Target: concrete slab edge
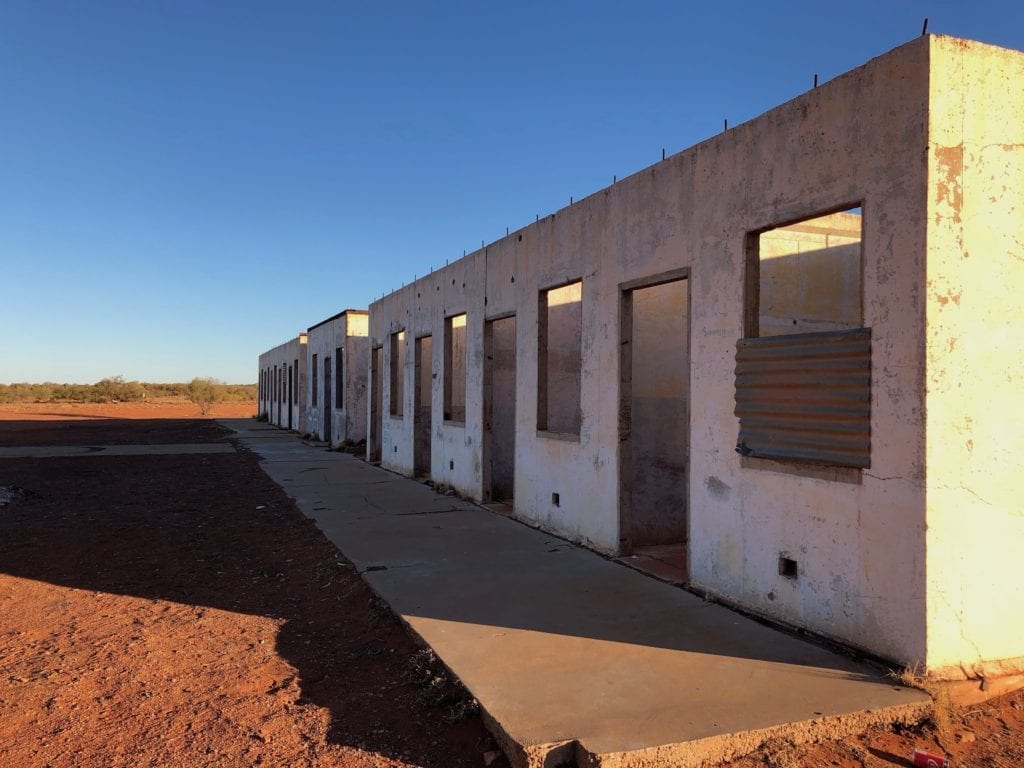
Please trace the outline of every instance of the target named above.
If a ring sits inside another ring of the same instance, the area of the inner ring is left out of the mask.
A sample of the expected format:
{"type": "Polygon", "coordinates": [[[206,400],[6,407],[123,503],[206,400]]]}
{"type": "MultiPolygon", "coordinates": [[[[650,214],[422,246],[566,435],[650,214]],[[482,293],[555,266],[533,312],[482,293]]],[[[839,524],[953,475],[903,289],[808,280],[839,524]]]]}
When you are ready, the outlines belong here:
{"type": "MultiPolygon", "coordinates": [[[[875,710],[867,710],[788,723],[764,728],[718,735],[689,741],[623,752],[598,754],[587,749],[585,744],[574,738],[539,744],[523,744],[506,731],[499,721],[483,706],[470,688],[454,673],[441,656],[436,656],[452,679],[457,680],[478,703],[482,720],[513,768],[672,768],[707,768],[748,755],[774,742],[789,746],[837,740],[857,734],[876,726],[916,726],[932,714],[934,704],[931,700],[922,701],[875,710]]],[[[397,617],[418,644],[425,648],[433,648],[399,612],[397,617]]],[[[378,599],[391,607],[386,598],[377,591],[367,577],[368,571],[358,571],[360,577],[378,599]]]]}
{"type": "Polygon", "coordinates": [[[918,702],[874,711],[865,711],[787,724],[625,752],[598,754],[589,751],[583,743],[573,739],[550,743],[528,745],[517,743],[487,711],[480,709],[483,720],[514,768],[557,768],[561,766],[582,768],[707,768],[748,755],[773,744],[785,747],[843,739],[876,726],[917,725],[932,712],[932,702],[918,702]]]}
{"type": "MultiPolygon", "coordinates": [[[[843,715],[830,716],[730,734],[724,734],[692,741],[626,752],[598,755],[589,752],[583,744],[579,745],[574,764],[579,768],[660,768],[666,766],[678,768],[710,768],[723,762],[739,758],[775,744],[785,747],[842,739],[863,732],[871,727],[900,725],[909,726],[917,725],[932,712],[932,702],[924,701],[877,710],[861,711],[843,715]]],[[[533,762],[528,768],[547,768],[558,763],[533,762]]]]}

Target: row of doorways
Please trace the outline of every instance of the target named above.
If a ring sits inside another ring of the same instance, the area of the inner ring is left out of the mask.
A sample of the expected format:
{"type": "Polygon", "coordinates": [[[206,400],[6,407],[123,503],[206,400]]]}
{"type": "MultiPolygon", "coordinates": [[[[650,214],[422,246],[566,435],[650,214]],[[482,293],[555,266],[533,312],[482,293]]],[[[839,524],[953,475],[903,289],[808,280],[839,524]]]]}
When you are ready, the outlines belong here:
{"type": "MultiPolygon", "coordinates": [[[[516,405],[515,390],[516,368],[516,317],[512,315],[489,320],[485,323],[484,414],[483,456],[485,501],[512,502],[514,488],[516,405]]],[[[414,339],[414,398],[413,421],[414,447],[414,475],[430,477],[431,473],[431,436],[433,413],[431,394],[433,377],[432,367],[433,351],[432,337],[428,335],[414,339]]],[[[383,426],[383,347],[372,349],[370,365],[371,369],[370,461],[380,461],[383,426]]]]}
{"type": "Polygon", "coordinates": [[[267,403],[267,413],[275,423],[285,426],[289,430],[293,429],[294,380],[295,370],[292,365],[279,367],[275,366],[266,371],[266,378],[273,377],[271,385],[266,393],[267,403]],[[277,411],[276,420],[274,416],[275,406],[277,411]]]}
{"type": "MultiPolygon", "coordinates": [[[[689,299],[686,273],[677,273],[623,289],[621,297],[620,381],[620,504],[622,549],[627,553],[636,547],[685,542],[687,534],[689,386],[689,299]]],[[[512,502],[514,493],[516,413],[516,316],[486,320],[484,330],[483,406],[484,424],[482,454],[484,502],[512,502]]],[[[414,474],[431,477],[433,352],[431,335],[414,339],[414,474]]],[[[371,354],[370,460],[381,461],[383,418],[383,347],[375,347],[371,354]]]]}

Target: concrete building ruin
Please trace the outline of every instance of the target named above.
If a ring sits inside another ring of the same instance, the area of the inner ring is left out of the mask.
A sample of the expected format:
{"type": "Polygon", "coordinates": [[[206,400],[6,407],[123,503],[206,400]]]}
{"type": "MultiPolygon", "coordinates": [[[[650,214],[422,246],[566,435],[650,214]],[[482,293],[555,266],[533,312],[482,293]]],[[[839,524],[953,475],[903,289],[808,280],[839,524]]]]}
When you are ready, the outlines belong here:
{"type": "Polygon", "coordinates": [[[345,443],[357,443],[365,440],[367,415],[366,398],[368,351],[368,320],[366,311],[349,309],[339,313],[309,328],[306,352],[308,359],[308,390],[304,390],[307,409],[307,430],[318,439],[334,445],[345,443]]]}
{"type": "Polygon", "coordinates": [[[1024,590],[1015,565],[1024,534],[1024,412],[1019,405],[1024,327],[1018,298],[1024,286],[1024,53],[947,37],[922,36],[758,117],[653,165],[373,302],[368,317],[351,309],[314,326],[305,334],[260,356],[260,409],[272,423],[336,443],[367,438],[367,457],[397,472],[429,478],[480,502],[504,502],[517,518],[613,555],[666,544],[686,552],[689,586],[750,611],[946,678],[1024,674],[1024,590]],[[339,349],[345,392],[337,403],[339,349]]]}
{"type": "Polygon", "coordinates": [[[651,544],[685,544],[690,585],[738,606],[943,677],[983,677],[1024,672],[1024,587],[1016,557],[1024,539],[1022,378],[1024,258],[1024,54],[952,38],[924,36],[769,111],[579,201],[371,304],[367,456],[400,473],[428,477],[479,501],[507,500],[516,516],[604,552],[622,554],[651,544]]]}
{"type": "Polygon", "coordinates": [[[277,426],[306,432],[306,399],[303,395],[306,385],[306,359],[307,334],[301,332],[298,336],[263,353],[259,358],[259,381],[258,408],[260,415],[266,415],[268,422],[277,426]]]}

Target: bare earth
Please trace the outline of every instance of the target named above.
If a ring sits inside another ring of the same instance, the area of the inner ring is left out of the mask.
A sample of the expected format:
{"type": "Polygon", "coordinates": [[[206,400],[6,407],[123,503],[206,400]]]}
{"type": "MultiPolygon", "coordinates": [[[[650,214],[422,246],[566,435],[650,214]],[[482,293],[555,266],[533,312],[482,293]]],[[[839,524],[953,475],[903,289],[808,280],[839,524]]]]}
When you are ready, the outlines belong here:
{"type": "MultiPolygon", "coordinates": [[[[17,487],[11,503],[0,493],[0,766],[103,768],[118,766],[312,766],[352,768],[366,766],[484,766],[496,750],[469,698],[363,583],[352,567],[259,468],[252,453],[231,454],[31,459],[0,459],[0,489],[17,487]]],[[[731,765],[735,768],[810,766],[866,767],[907,766],[915,746],[950,755],[954,766],[1024,767],[1024,692],[965,708],[940,707],[940,724],[902,732],[870,731],[846,742],[800,747],[780,743],[731,765]]],[[[199,443],[225,440],[224,431],[186,402],[132,404],[0,406],[0,445],[77,445],[127,443],[199,443]]],[[[212,416],[249,416],[256,408],[252,403],[217,406],[212,416]]],[[[500,756],[490,764],[502,768],[508,764],[500,756]]]]}

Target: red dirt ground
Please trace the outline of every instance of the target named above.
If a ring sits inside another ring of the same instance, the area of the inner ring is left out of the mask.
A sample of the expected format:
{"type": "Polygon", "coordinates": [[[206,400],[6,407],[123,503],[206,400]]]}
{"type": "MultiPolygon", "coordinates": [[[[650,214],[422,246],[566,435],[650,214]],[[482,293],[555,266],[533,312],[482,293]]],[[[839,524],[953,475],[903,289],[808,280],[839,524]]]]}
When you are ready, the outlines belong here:
{"type": "MultiPolygon", "coordinates": [[[[231,454],[0,460],[0,484],[24,489],[26,496],[0,509],[0,766],[100,768],[147,766],[483,766],[485,753],[496,749],[463,689],[448,679],[442,666],[420,648],[335,549],[260,470],[252,453],[231,454]]],[[[136,442],[201,442],[224,437],[210,420],[51,421],[63,443],[97,442],[136,442]],[[164,423],[173,439],[158,430],[164,423]]],[[[0,442],[20,444],[43,437],[20,419],[0,420],[0,442]]]]}
{"type": "MultiPolygon", "coordinates": [[[[252,453],[0,460],[0,486],[18,486],[25,495],[0,510],[0,766],[99,768],[147,766],[315,766],[325,768],[376,766],[482,767],[496,749],[464,691],[369,590],[351,566],[259,468],[252,453]]],[[[1024,691],[970,707],[941,706],[936,724],[897,731],[879,728],[848,740],[802,747],[780,742],[730,766],[734,768],[833,766],[839,768],[906,767],[915,746],[949,754],[955,767],[1007,768],[1024,766],[1024,691]]],[[[194,418],[194,405],[149,404],[0,406],[0,445],[151,443],[192,443],[224,440],[224,432],[209,419],[194,418]]],[[[252,403],[218,408],[213,416],[252,415],[252,403]]],[[[508,766],[502,756],[491,765],[508,766]]]]}

